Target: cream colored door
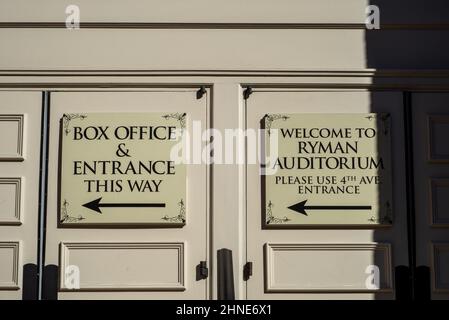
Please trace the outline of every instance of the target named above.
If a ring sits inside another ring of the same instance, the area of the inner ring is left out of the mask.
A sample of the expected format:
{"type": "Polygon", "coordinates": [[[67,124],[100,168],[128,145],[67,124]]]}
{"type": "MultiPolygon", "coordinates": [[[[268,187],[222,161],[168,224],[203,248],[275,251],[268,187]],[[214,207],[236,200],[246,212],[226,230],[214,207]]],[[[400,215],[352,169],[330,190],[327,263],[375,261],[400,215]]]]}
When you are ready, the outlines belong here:
{"type": "MultiPolygon", "coordinates": [[[[157,179],[139,191],[135,187],[124,197],[125,179],[121,187],[108,185],[103,178],[95,176],[102,181],[99,186],[81,187],[67,178],[72,168],[61,167],[61,160],[67,165],[66,156],[82,161],[87,159],[116,160],[121,161],[120,167],[114,168],[116,172],[128,170],[127,179],[138,179],[137,161],[132,172],[124,167],[137,154],[143,154],[149,160],[170,160],[166,149],[162,150],[159,144],[150,144],[151,137],[167,137],[167,131],[151,131],[166,123],[175,123],[189,131],[195,123],[207,129],[208,123],[208,94],[198,100],[195,89],[160,90],[128,92],[52,92],[50,108],[48,195],[45,265],[58,265],[58,299],[208,299],[208,281],[196,273],[201,261],[208,261],[208,177],[206,164],[186,165],[184,178],[170,183],[164,191],[165,198],[158,198],[157,179]],[[83,135],[86,140],[86,152],[82,147],[74,153],[75,144],[66,144],[65,140],[76,134],[83,135]],[[83,126],[83,122],[103,124],[103,129],[83,129],[78,132],[76,126],[83,126]],[[77,196],[86,193],[93,202],[84,206],[76,202],[77,196]],[[185,188],[185,199],[178,199],[178,188],[185,188]],[[170,207],[179,206],[176,212],[165,214],[170,207]],[[133,133],[134,141],[125,140],[133,133]],[[58,191],[58,178],[63,189],[58,191]],[[163,203],[161,208],[155,201],[163,203]],[[133,124],[139,128],[132,129],[133,124]],[[139,130],[146,125],[144,131],[139,130]],[[100,202],[93,201],[100,198],[100,202]]],[[[157,171],[161,172],[163,166],[156,165],[145,179],[153,179],[157,171]]],[[[86,167],[78,168],[72,173],[83,174],[86,167]]],[[[175,169],[165,168],[164,179],[169,179],[167,171],[175,169]]]]}
{"type": "MultiPolygon", "coordinates": [[[[38,240],[39,190],[40,138],[41,120],[42,96],[41,92],[16,92],[0,92],[0,299],[21,299],[27,295],[23,291],[24,287],[23,272],[24,265],[37,265],[38,240]]],[[[25,274],[34,278],[24,280],[37,284],[37,274],[25,274]]]]}
{"type": "MultiPolygon", "coordinates": [[[[305,126],[320,128],[322,122],[337,124],[349,114],[352,118],[366,117],[367,123],[372,120],[371,114],[387,113],[391,140],[392,203],[388,204],[392,220],[391,224],[375,224],[349,225],[355,214],[344,210],[331,211],[318,207],[323,203],[307,203],[308,216],[300,215],[302,221],[309,221],[321,213],[324,217],[320,225],[294,226],[288,224],[292,219],[296,219],[298,212],[285,210],[274,198],[267,209],[261,193],[265,192],[260,173],[260,163],[247,165],[247,261],[252,262],[253,272],[247,282],[247,299],[391,299],[395,297],[394,272],[396,266],[408,265],[407,244],[404,158],[402,94],[398,92],[336,91],[263,90],[256,90],[246,101],[247,129],[261,129],[261,121],[268,115],[280,125],[294,118],[305,126]],[[348,223],[335,224],[338,215],[346,215],[348,223]],[[372,278],[374,274],[378,281],[374,287],[372,278]],[[301,120],[301,114],[309,121],[301,120]]],[[[339,203],[339,195],[321,195],[321,199],[327,203],[339,203]]],[[[345,197],[351,203],[358,203],[357,196],[345,197]]],[[[297,201],[307,200],[306,196],[298,194],[297,201]]],[[[345,122],[348,127],[354,126],[349,122],[345,122]]],[[[282,192],[275,197],[282,198],[282,192]]],[[[265,197],[272,196],[266,191],[265,197]]]]}
{"type": "MultiPolygon", "coordinates": [[[[415,196],[416,214],[416,263],[418,267],[422,266],[430,268],[431,299],[449,299],[449,158],[449,93],[413,93],[412,98],[414,153],[415,196]]],[[[429,279],[418,279],[418,281],[426,281],[429,279]]]]}

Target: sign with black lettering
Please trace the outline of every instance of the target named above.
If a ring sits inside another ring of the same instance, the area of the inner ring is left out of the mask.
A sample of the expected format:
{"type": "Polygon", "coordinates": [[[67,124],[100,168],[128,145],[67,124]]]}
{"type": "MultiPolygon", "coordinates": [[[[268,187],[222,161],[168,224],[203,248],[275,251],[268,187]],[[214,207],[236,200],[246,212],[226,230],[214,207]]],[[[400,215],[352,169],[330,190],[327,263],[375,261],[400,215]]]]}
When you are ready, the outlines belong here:
{"type": "Polygon", "coordinates": [[[370,114],[267,114],[262,121],[262,126],[265,130],[265,161],[262,178],[262,199],[265,227],[269,227],[350,226],[391,225],[393,218],[392,212],[390,122],[390,114],[370,114]]]}
{"type": "Polygon", "coordinates": [[[91,113],[88,114],[64,114],[61,120],[60,181],[60,210],[59,221],[60,225],[158,225],[181,226],[186,223],[186,165],[173,162],[170,155],[175,145],[179,146],[185,128],[186,114],[178,113],[91,113]]]}

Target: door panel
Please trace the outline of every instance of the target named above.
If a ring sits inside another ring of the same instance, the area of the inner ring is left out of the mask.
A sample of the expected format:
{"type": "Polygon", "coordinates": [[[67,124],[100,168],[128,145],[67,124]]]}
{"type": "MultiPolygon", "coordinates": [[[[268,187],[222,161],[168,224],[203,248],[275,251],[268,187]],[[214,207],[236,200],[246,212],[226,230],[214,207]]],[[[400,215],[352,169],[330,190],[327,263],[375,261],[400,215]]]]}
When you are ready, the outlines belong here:
{"type": "MultiPolygon", "coordinates": [[[[129,224],[122,220],[117,224],[76,224],[76,220],[66,219],[70,224],[66,226],[60,223],[58,212],[58,178],[60,139],[60,122],[64,114],[82,114],[86,115],[104,113],[105,120],[112,114],[122,113],[124,119],[132,114],[141,114],[143,119],[146,113],[186,114],[185,124],[188,131],[196,120],[205,129],[208,125],[207,116],[208,98],[197,99],[195,89],[140,92],[59,92],[51,94],[50,119],[50,140],[48,187],[46,255],[46,265],[59,265],[59,299],[206,299],[208,295],[207,279],[197,279],[196,268],[200,261],[207,261],[208,255],[208,182],[207,167],[202,164],[187,166],[187,195],[185,200],[184,215],[185,223],[169,226],[147,224],[141,218],[129,224]],[[79,290],[65,280],[67,275],[73,275],[79,272],[79,290]]],[[[75,218],[80,214],[84,219],[88,216],[103,217],[107,214],[121,214],[121,220],[129,213],[129,220],[134,209],[119,207],[107,207],[106,200],[112,205],[120,205],[121,194],[103,196],[103,207],[81,206],[74,213],[75,218]]],[[[139,198],[138,205],[144,201],[151,202],[155,198],[149,193],[147,197],[139,198]]],[[[138,207],[134,210],[144,210],[149,214],[157,212],[158,208],[146,208],[142,209],[138,207]]],[[[101,192],[93,191],[92,199],[102,196],[101,192]]],[[[151,147],[148,152],[150,156],[159,152],[151,147]]],[[[161,215],[165,220],[158,220],[165,222],[171,219],[161,215]]],[[[132,199],[133,193],[128,198],[132,199]]],[[[81,123],[82,119],[76,119],[81,123]]]]}
{"type": "Polygon", "coordinates": [[[449,133],[449,93],[413,93],[412,98],[413,126],[414,134],[414,158],[416,226],[417,266],[426,266],[430,268],[431,274],[431,291],[432,299],[449,299],[449,145],[448,141],[449,133]]]}
{"type": "MultiPolygon", "coordinates": [[[[0,92],[0,299],[22,299],[23,293],[23,267],[27,264],[37,265],[37,257],[39,186],[40,140],[42,93],[38,92],[0,92]]],[[[34,278],[28,279],[37,286],[37,275],[34,273],[34,278]]],[[[33,277],[31,273],[26,275],[33,277]]]]}
{"type": "Polygon", "coordinates": [[[247,164],[247,261],[253,262],[253,275],[247,282],[247,299],[394,299],[394,268],[399,265],[408,265],[407,240],[404,182],[404,164],[402,97],[401,93],[356,91],[255,91],[246,102],[247,129],[259,129],[261,121],[266,114],[293,114],[310,113],[326,115],[340,113],[389,113],[391,118],[392,178],[392,191],[394,200],[392,205],[393,221],[391,226],[374,227],[369,226],[359,227],[341,225],[332,227],[308,226],[304,228],[286,228],[281,229],[263,228],[261,201],[262,182],[259,165],[247,164]],[[365,285],[372,265],[378,266],[379,289],[373,289],[365,285]]]}

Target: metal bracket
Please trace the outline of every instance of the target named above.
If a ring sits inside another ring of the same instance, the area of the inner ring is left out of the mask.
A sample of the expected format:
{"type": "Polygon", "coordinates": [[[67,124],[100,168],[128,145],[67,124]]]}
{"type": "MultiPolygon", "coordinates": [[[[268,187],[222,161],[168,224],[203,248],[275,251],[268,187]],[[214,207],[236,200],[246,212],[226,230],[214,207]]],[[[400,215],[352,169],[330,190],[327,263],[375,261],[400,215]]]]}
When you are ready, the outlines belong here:
{"type": "Polygon", "coordinates": [[[248,281],[253,274],[253,264],[252,262],[248,262],[244,265],[243,270],[243,275],[244,281],[248,281]]]}
{"type": "Polygon", "coordinates": [[[245,100],[247,100],[253,92],[253,89],[251,87],[247,87],[243,92],[243,96],[245,100]]]}
{"type": "Polygon", "coordinates": [[[199,267],[198,271],[199,270],[198,274],[200,275],[201,279],[206,279],[209,275],[209,268],[207,266],[207,262],[205,261],[200,261],[199,267]]]}
{"type": "Polygon", "coordinates": [[[197,281],[202,280],[208,278],[209,274],[209,270],[207,266],[207,262],[205,261],[200,261],[196,268],[196,279],[197,281]]]}
{"type": "Polygon", "coordinates": [[[203,95],[207,93],[207,91],[205,87],[206,86],[201,86],[199,90],[196,93],[196,97],[197,99],[201,99],[203,96],[203,95]]]}

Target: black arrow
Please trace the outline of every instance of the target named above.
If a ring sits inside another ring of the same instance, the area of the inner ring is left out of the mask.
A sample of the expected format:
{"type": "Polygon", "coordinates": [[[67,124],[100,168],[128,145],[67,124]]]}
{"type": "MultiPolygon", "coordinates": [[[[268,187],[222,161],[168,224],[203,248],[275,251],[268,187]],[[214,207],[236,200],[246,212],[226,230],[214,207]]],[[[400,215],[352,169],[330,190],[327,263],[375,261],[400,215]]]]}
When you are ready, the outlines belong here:
{"type": "Polygon", "coordinates": [[[305,200],[288,207],[288,209],[290,209],[306,216],[308,216],[306,210],[371,210],[373,206],[336,206],[338,205],[332,206],[323,206],[325,205],[317,206],[307,206],[305,205],[307,201],[308,200],[305,200]]]}
{"type": "Polygon", "coordinates": [[[151,207],[164,207],[167,205],[164,203],[102,203],[100,205],[101,197],[97,199],[92,201],[85,204],[83,204],[83,206],[96,212],[101,213],[100,207],[124,207],[130,208],[151,207]]]}

